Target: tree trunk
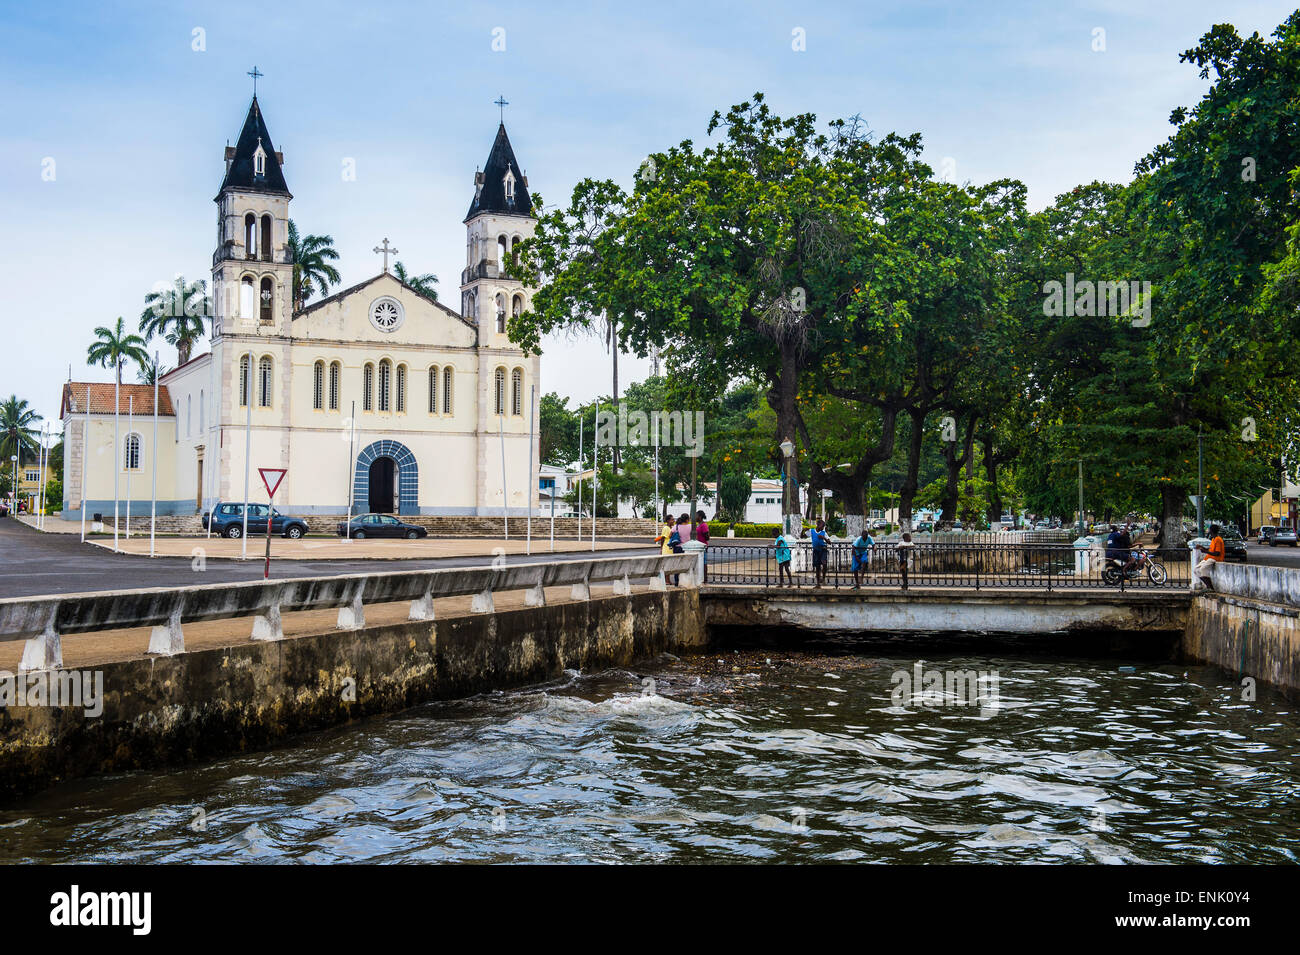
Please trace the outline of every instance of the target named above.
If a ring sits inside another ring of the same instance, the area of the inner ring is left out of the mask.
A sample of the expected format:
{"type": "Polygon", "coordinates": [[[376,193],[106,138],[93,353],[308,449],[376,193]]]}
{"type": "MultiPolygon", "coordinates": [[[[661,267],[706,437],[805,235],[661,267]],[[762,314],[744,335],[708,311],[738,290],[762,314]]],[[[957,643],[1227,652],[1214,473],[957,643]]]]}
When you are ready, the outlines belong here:
{"type": "MultiPolygon", "coordinates": [[[[777,445],[785,441],[796,442],[798,435],[798,419],[796,402],[797,388],[797,359],[792,350],[784,350],[781,356],[780,370],[774,376],[767,395],[769,405],[777,415],[777,445]]],[[[782,530],[784,534],[798,537],[802,530],[802,518],[800,514],[798,490],[799,484],[799,470],[797,453],[786,457],[782,451],[784,463],[784,478],[782,492],[782,530]]]]}
{"type": "Polygon", "coordinates": [[[911,433],[909,437],[908,464],[905,480],[899,492],[899,515],[900,531],[912,531],[912,503],[918,489],[919,469],[922,447],[924,423],[927,413],[925,409],[910,409],[911,433]]]}
{"type": "Polygon", "coordinates": [[[988,516],[990,527],[995,523],[1000,521],[1003,510],[1003,506],[998,482],[997,460],[991,438],[984,442],[984,450],[986,477],[989,483],[988,499],[989,503],[989,512],[988,516]]]}
{"type": "Polygon", "coordinates": [[[1184,548],[1186,541],[1182,526],[1182,512],[1187,493],[1181,488],[1167,484],[1161,488],[1162,506],[1160,548],[1184,548]]]}
{"type": "MultiPolygon", "coordinates": [[[[609,338],[612,357],[612,380],[614,413],[617,417],[619,408],[618,341],[616,319],[608,318],[609,338]]],[[[612,469],[615,474],[619,473],[621,465],[621,457],[619,445],[616,440],[612,450],[612,469]]],[[[691,517],[693,523],[695,518],[693,513],[691,517]]]]}

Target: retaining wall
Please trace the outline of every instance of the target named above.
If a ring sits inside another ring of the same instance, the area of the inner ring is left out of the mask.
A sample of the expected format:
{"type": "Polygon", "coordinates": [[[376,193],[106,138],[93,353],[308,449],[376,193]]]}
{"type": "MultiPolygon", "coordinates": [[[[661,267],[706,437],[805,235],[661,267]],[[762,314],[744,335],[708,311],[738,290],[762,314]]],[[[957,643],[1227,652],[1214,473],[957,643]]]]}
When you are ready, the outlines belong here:
{"type": "Polygon", "coordinates": [[[1300,571],[1282,567],[1220,563],[1213,569],[1214,592],[1200,592],[1193,601],[1181,644],[1185,655],[1195,660],[1215,664],[1243,678],[1248,677],[1273,685],[1292,695],[1300,690],[1300,571]]]}

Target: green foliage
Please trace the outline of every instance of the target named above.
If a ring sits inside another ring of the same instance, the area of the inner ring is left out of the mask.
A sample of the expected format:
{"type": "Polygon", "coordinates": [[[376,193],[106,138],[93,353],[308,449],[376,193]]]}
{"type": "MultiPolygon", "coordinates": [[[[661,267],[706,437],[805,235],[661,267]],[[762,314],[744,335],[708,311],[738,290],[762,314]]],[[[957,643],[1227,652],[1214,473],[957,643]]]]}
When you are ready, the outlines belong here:
{"type": "MultiPolygon", "coordinates": [[[[204,335],[204,318],[214,313],[205,281],[186,282],[183,276],[177,274],[171,287],[151,292],[145,296],[145,308],[140,315],[139,328],[147,345],[157,335],[178,349],[178,366],[190,360],[194,346],[204,335]]],[[[152,367],[152,362],[141,362],[142,369],[152,367]]]]}
{"type": "Polygon", "coordinates": [[[742,473],[730,472],[724,474],[718,486],[718,501],[720,513],[732,519],[743,518],[751,495],[752,482],[748,474],[742,473]]]}
{"type": "Polygon", "coordinates": [[[395,261],[393,269],[395,276],[402,282],[418,294],[432,302],[437,302],[437,293],[436,286],[438,279],[434,273],[419,274],[409,273],[401,261],[395,261]]]}
{"type": "Polygon", "coordinates": [[[36,425],[43,419],[28,406],[28,402],[12,395],[0,405],[0,472],[11,466],[10,458],[17,453],[19,457],[19,465],[35,459],[39,452],[40,429],[36,425]]]}
{"type": "Polygon", "coordinates": [[[299,311],[314,293],[325,295],[331,285],[340,283],[340,274],[332,264],[339,256],[333,245],[333,237],[313,235],[300,236],[295,222],[290,219],[288,227],[288,255],[294,264],[293,275],[293,311],[299,311]]]}
{"type": "Polygon", "coordinates": [[[129,360],[143,367],[148,365],[151,360],[145,348],[146,340],[137,334],[126,332],[123,318],[118,317],[115,325],[111,328],[101,326],[94,329],[97,338],[89,347],[87,353],[87,364],[114,368],[117,382],[121,383],[121,362],[129,360]]]}

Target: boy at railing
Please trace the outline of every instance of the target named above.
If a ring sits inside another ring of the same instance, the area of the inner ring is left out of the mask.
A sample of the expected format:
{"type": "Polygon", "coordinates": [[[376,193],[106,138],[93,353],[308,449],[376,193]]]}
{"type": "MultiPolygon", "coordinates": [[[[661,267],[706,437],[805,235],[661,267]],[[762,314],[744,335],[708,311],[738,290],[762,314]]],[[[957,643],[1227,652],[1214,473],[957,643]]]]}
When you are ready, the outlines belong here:
{"type": "Polygon", "coordinates": [[[852,571],[854,579],[854,589],[859,589],[862,582],[862,576],[867,570],[870,558],[871,549],[874,545],[874,541],[869,535],[864,525],[859,537],[852,542],[852,571]]]}
{"type": "Polygon", "coordinates": [[[901,589],[908,590],[908,575],[909,561],[914,545],[910,532],[902,534],[902,538],[897,547],[901,579],[901,589]]]}
{"type": "Polygon", "coordinates": [[[784,586],[784,581],[788,580],[793,587],[794,583],[791,570],[792,553],[789,541],[784,535],[778,535],[775,540],[774,549],[778,572],[778,586],[784,586]]]}
{"type": "Polygon", "coordinates": [[[825,530],[825,521],[820,519],[809,533],[812,549],[812,557],[815,576],[815,586],[819,587],[823,585],[828,569],[829,538],[825,530]]]}

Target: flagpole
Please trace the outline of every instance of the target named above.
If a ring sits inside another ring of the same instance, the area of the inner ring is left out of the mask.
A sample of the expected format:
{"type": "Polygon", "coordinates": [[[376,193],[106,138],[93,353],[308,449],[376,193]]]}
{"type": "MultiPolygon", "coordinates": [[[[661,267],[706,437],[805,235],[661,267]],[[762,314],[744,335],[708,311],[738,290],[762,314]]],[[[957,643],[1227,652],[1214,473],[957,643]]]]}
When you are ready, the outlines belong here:
{"type": "Polygon", "coordinates": [[[89,459],[90,396],[90,390],[88,384],[86,390],[85,415],[83,428],[81,482],[81,543],[85,542],[86,533],[85,529],[86,521],[86,488],[87,484],[86,475],[88,469],[89,459]]]}
{"type": "Polygon", "coordinates": [[[505,540],[509,541],[508,520],[508,503],[507,480],[506,458],[503,426],[504,414],[499,417],[499,428],[502,474],[503,486],[503,517],[505,540]]]}
{"type": "MultiPolygon", "coordinates": [[[[131,477],[132,469],[128,468],[126,472],[126,505],[125,528],[125,539],[129,541],[130,537],[131,497],[131,477]]],[[[133,433],[133,395],[128,395],[128,439],[133,433]]],[[[135,462],[138,466],[139,461],[138,454],[135,462]]]]}
{"type": "Polygon", "coordinates": [[[248,350],[248,372],[245,379],[246,419],[245,476],[244,487],[244,496],[242,508],[243,524],[241,540],[242,544],[242,559],[247,559],[248,510],[249,506],[251,447],[251,412],[253,400],[253,375],[254,371],[253,362],[253,351],[248,350]]]}
{"type": "Polygon", "coordinates": [[[158,427],[159,375],[159,354],[155,351],[154,382],[153,433],[151,452],[152,475],[151,486],[150,557],[155,556],[157,487],[158,427]]]}
{"type": "Polygon", "coordinates": [[[116,362],[115,387],[114,436],[113,463],[114,485],[114,552],[119,552],[119,477],[121,469],[120,464],[116,459],[120,452],[120,388],[121,360],[119,357],[116,362]]]}
{"type": "Polygon", "coordinates": [[[528,511],[527,512],[527,536],[526,553],[531,555],[531,519],[533,508],[533,492],[537,485],[537,477],[533,469],[534,412],[535,408],[535,385],[530,385],[528,462],[529,476],[526,486],[528,511]]]}
{"type": "Polygon", "coordinates": [[[345,540],[351,542],[351,522],[354,505],[355,485],[355,454],[354,450],[356,425],[355,412],[355,398],[351,402],[349,448],[348,483],[348,505],[347,520],[345,526],[345,540]]]}
{"type": "Polygon", "coordinates": [[[596,402],[596,418],[593,424],[593,464],[592,497],[593,513],[591,521],[591,549],[594,553],[596,541],[596,532],[598,477],[598,464],[599,434],[597,425],[599,412],[599,402],[596,402]]]}
{"type": "Polygon", "coordinates": [[[579,463],[577,482],[577,537],[579,544],[582,539],[581,516],[581,508],[583,499],[581,473],[584,466],[584,419],[579,408],[580,442],[578,465],[579,463]]]}

